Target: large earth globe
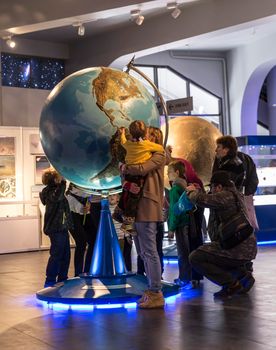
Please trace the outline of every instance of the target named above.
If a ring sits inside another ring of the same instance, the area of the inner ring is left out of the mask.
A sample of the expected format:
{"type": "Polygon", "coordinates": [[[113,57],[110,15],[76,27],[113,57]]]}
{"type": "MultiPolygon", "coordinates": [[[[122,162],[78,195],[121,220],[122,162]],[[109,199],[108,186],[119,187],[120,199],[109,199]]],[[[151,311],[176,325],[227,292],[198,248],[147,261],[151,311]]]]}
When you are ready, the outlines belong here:
{"type": "MultiPolygon", "coordinates": [[[[222,135],[218,128],[213,124],[199,117],[193,116],[180,116],[170,120],[169,123],[168,145],[172,146],[172,156],[175,158],[186,158],[193,166],[198,175],[204,184],[208,184],[210,180],[213,162],[215,157],[216,139],[222,135]]],[[[166,187],[168,184],[168,178],[165,179],[166,187]]]]}
{"type": "Polygon", "coordinates": [[[110,139],[119,127],[127,127],[134,120],[143,120],[148,125],[159,126],[159,114],[155,103],[151,95],[139,81],[125,72],[110,68],[102,67],[94,67],[85,69],[74,73],[63,80],[52,90],[47,99],[41,114],[40,123],[40,135],[43,148],[48,159],[56,170],[62,174],[65,178],[78,186],[95,192],[102,191],[114,192],[120,188],[121,182],[117,165],[112,160],[110,149],[110,139]]]}

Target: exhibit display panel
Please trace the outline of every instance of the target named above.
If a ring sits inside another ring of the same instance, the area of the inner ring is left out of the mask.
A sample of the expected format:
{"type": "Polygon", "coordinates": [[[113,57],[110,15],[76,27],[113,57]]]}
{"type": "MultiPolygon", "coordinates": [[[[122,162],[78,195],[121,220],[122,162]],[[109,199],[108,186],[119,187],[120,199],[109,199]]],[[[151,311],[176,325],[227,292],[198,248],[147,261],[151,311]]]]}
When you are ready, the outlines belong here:
{"type": "MultiPolygon", "coordinates": [[[[43,233],[43,229],[45,208],[41,203],[39,197],[39,193],[44,187],[41,180],[43,170],[48,168],[50,164],[43,151],[40,141],[39,132],[39,128],[21,127],[0,127],[0,254],[43,249],[48,249],[50,246],[50,238],[43,233]]],[[[71,246],[74,246],[74,241],[70,237],[71,246]]]]}
{"type": "Polygon", "coordinates": [[[38,194],[41,189],[41,175],[44,168],[49,166],[49,163],[45,157],[39,138],[39,132],[38,128],[7,127],[0,127],[0,253],[4,253],[35,250],[45,247],[49,247],[48,237],[42,234],[41,213],[39,209],[39,199],[38,194]]]}
{"type": "Polygon", "coordinates": [[[254,204],[259,226],[259,230],[257,234],[258,241],[269,241],[276,240],[276,161],[276,136],[245,136],[243,137],[238,137],[239,150],[251,156],[255,163],[259,180],[259,184],[254,199],[254,204]]]}
{"type": "Polygon", "coordinates": [[[40,247],[40,237],[39,233],[40,229],[40,216],[38,212],[38,207],[37,202],[27,201],[1,201],[0,206],[0,254],[5,253],[17,252],[34,250],[38,250],[40,247]]]}

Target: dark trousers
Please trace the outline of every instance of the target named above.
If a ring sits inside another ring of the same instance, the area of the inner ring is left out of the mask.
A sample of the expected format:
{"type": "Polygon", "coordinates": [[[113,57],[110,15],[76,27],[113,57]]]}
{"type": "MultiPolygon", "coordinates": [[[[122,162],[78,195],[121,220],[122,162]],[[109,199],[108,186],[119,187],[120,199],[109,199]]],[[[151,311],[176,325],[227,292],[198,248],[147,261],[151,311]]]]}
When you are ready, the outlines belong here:
{"type": "Polygon", "coordinates": [[[203,275],[213,282],[221,286],[226,286],[231,284],[246,274],[247,270],[245,264],[249,261],[243,260],[238,260],[212,254],[202,250],[198,249],[191,253],[189,257],[190,262],[194,269],[196,269],[199,273],[203,275]]]}
{"type": "MultiPolygon", "coordinates": [[[[163,274],[164,270],[163,253],[163,248],[164,228],[164,223],[162,222],[158,222],[157,225],[156,244],[161,266],[161,271],[163,274]]],[[[137,258],[137,274],[143,275],[145,272],[144,262],[143,261],[140,255],[138,255],[137,258]]]]}
{"type": "Polygon", "coordinates": [[[132,262],[131,257],[132,243],[129,242],[125,236],[124,238],[123,255],[124,260],[127,271],[132,271],[132,262]]]}
{"type": "Polygon", "coordinates": [[[70,262],[70,247],[69,236],[68,231],[62,231],[49,235],[51,244],[50,249],[50,255],[46,269],[46,279],[45,283],[54,283],[63,281],[68,278],[68,273],[70,262]]]}
{"type": "Polygon", "coordinates": [[[84,270],[85,273],[89,273],[95,243],[100,220],[101,210],[101,203],[91,203],[90,212],[90,214],[86,216],[87,224],[87,230],[86,228],[87,236],[87,240],[88,246],[85,259],[84,270]]]}
{"type": "Polygon", "coordinates": [[[177,250],[178,257],[179,279],[183,281],[191,281],[192,279],[192,268],[189,259],[190,250],[189,233],[189,228],[188,226],[184,226],[176,229],[175,233],[177,250]]]}
{"type": "Polygon", "coordinates": [[[71,212],[73,220],[74,228],[74,230],[70,231],[71,234],[74,239],[75,243],[74,263],[75,275],[76,276],[77,276],[82,273],[83,273],[84,259],[85,253],[86,252],[87,240],[88,235],[87,234],[87,221],[89,214],[85,219],[85,224],[84,221],[84,215],[79,214],[74,212],[71,212]]]}
{"type": "MultiPolygon", "coordinates": [[[[190,253],[197,249],[199,246],[203,245],[203,238],[202,227],[204,215],[204,208],[198,207],[195,211],[190,214],[189,233],[189,251],[190,253]],[[193,215],[193,219],[192,217],[191,215],[193,215]]],[[[191,275],[192,280],[202,280],[203,276],[196,271],[196,270],[192,268],[192,277],[191,275]]]]}

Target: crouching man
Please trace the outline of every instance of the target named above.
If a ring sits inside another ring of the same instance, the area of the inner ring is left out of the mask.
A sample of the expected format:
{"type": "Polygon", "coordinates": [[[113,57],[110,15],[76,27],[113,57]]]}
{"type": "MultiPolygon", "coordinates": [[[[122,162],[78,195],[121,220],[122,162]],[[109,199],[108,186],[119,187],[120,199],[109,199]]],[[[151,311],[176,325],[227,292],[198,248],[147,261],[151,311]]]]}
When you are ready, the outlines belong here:
{"type": "Polygon", "coordinates": [[[257,244],[253,229],[248,222],[246,210],[242,196],[236,189],[234,184],[230,179],[228,172],[224,171],[216,171],[211,178],[211,192],[208,194],[198,190],[192,185],[187,187],[188,198],[195,204],[201,207],[210,208],[212,220],[209,224],[208,230],[216,240],[201,246],[196,250],[190,254],[189,259],[193,268],[213,282],[221,286],[221,290],[213,295],[216,298],[229,298],[235,295],[246,293],[251,289],[255,281],[251,273],[247,271],[245,264],[255,258],[257,253],[257,244]]]}

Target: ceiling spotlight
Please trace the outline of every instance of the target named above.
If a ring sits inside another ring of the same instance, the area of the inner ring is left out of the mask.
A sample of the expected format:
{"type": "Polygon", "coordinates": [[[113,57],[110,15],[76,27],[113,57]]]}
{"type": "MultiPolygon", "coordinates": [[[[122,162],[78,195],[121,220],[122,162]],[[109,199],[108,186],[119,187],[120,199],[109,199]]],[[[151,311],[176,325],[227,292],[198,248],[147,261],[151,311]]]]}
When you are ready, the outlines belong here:
{"type": "Polygon", "coordinates": [[[178,18],[181,13],[181,11],[178,7],[178,6],[177,2],[171,2],[167,3],[167,9],[170,10],[174,10],[171,12],[171,16],[175,19],[178,18]]]}
{"type": "Polygon", "coordinates": [[[12,41],[12,37],[8,37],[6,41],[6,43],[10,48],[14,48],[16,45],[16,43],[13,39],[12,41]]]}
{"type": "Polygon", "coordinates": [[[140,15],[139,15],[136,20],[137,21],[135,21],[138,26],[139,24],[139,26],[143,24],[144,20],[144,16],[140,15]]]}
{"type": "Polygon", "coordinates": [[[141,25],[143,24],[144,20],[144,16],[141,15],[141,10],[139,9],[134,9],[136,10],[131,10],[130,14],[132,22],[133,21],[135,21],[136,24],[140,26],[141,25]]]}
{"type": "Polygon", "coordinates": [[[85,34],[85,28],[83,24],[81,23],[78,28],[78,35],[80,36],[84,36],[85,34]]]}
{"type": "Polygon", "coordinates": [[[181,10],[177,7],[172,11],[171,15],[174,19],[178,18],[181,13],[181,10]]]}

